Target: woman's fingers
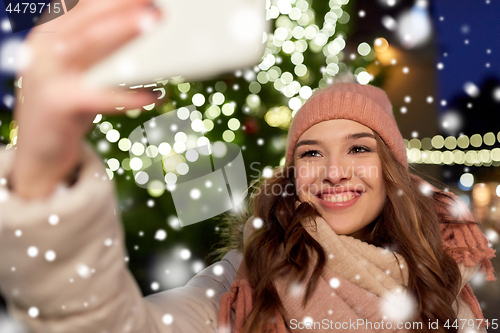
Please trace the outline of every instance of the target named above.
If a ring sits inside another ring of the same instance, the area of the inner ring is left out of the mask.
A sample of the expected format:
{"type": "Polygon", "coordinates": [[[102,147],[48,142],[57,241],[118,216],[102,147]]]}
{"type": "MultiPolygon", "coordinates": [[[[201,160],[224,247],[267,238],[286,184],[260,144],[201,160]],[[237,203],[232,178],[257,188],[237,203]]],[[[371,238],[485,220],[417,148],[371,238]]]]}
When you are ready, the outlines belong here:
{"type": "Polygon", "coordinates": [[[104,89],[96,89],[84,87],[81,83],[79,76],[70,74],[63,78],[49,80],[44,87],[38,89],[31,86],[29,92],[25,96],[24,103],[20,103],[16,109],[16,113],[21,113],[27,116],[22,119],[28,123],[35,112],[51,119],[63,119],[78,114],[117,113],[123,113],[123,109],[117,110],[116,108],[134,109],[149,105],[158,101],[159,93],[154,94],[150,92],[133,89],[127,89],[120,87],[104,89]]]}
{"type": "Polygon", "coordinates": [[[141,108],[144,106],[157,102],[157,96],[147,92],[130,90],[130,91],[115,89],[113,90],[109,89],[107,90],[97,90],[84,92],[75,97],[77,108],[83,112],[94,114],[94,113],[117,114],[123,113],[123,110],[141,108]]]}

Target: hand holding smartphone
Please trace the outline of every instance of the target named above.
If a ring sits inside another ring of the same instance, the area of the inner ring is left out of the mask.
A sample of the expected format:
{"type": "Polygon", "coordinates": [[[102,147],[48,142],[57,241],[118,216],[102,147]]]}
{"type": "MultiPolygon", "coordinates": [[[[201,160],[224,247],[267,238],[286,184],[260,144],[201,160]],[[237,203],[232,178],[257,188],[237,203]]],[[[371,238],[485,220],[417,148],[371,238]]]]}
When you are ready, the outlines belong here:
{"type": "MultiPolygon", "coordinates": [[[[149,84],[168,79],[174,76],[182,76],[189,81],[201,80],[227,72],[257,64],[264,52],[263,33],[267,28],[265,0],[160,0],[155,3],[163,13],[162,19],[157,25],[133,40],[119,49],[113,54],[89,69],[84,76],[84,83],[93,87],[109,87],[120,84],[130,86],[149,84]]],[[[143,24],[148,25],[147,21],[143,24]]]]}

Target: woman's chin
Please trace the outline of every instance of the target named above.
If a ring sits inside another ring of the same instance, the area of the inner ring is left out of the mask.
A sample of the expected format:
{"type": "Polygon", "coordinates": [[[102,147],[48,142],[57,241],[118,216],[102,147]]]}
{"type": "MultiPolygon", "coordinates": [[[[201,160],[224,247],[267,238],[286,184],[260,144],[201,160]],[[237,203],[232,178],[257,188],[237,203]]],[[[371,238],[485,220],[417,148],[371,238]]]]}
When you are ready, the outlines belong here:
{"type": "Polygon", "coordinates": [[[328,223],[332,230],[338,235],[346,235],[348,236],[356,232],[356,230],[351,229],[353,228],[349,228],[341,227],[343,226],[338,224],[340,223],[335,223],[335,225],[333,227],[332,224],[328,223]]]}

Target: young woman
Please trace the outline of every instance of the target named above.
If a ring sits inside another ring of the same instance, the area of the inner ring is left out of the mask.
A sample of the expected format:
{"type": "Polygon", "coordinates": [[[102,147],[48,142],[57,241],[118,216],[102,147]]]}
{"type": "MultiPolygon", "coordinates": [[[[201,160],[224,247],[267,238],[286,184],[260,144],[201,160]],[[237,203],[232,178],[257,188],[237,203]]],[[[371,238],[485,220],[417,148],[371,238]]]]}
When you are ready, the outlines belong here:
{"type": "Polygon", "coordinates": [[[311,331],[303,323],[311,323],[314,331],[339,329],[345,331],[444,330],[448,320],[451,332],[454,318],[473,320],[471,329],[482,330],[474,320],[482,318],[481,311],[467,282],[479,268],[493,280],[493,272],[489,260],[494,254],[470,214],[451,193],[437,190],[409,173],[405,148],[386,95],[378,88],[353,84],[338,84],[317,92],[297,114],[289,131],[287,151],[287,164],[259,186],[254,194],[252,218],[245,222],[245,234],[240,233],[244,224],[233,225],[237,232],[232,242],[237,245],[219,262],[201,272],[184,287],[143,298],[124,261],[125,251],[113,185],[106,176],[101,160],[82,139],[96,113],[121,105],[130,108],[152,103],[150,96],[91,90],[81,85],[80,78],[85,69],[140,32],[137,22],[145,15],[157,15],[146,0],[89,0],[79,3],[79,8],[42,26],[56,34],[31,33],[27,40],[32,60],[23,71],[15,114],[19,127],[17,150],[0,151],[0,288],[9,305],[10,312],[35,332],[140,332],[157,333],[180,332],[216,332],[311,331]],[[397,319],[392,308],[395,300],[408,300],[408,314],[397,319]],[[398,321],[423,323],[422,327],[396,327],[398,321]],[[382,322],[394,321],[394,326],[381,328],[382,322]],[[352,322],[361,323],[373,325],[353,327],[352,322]],[[329,327],[316,327],[316,322],[324,323],[329,327]]]}
{"type": "Polygon", "coordinates": [[[277,170],[274,177],[265,180],[257,189],[253,204],[253,215],[258,218],[257,229],[253,228],[255,219],[248,221],[244,246],[240,246],[244,258],[231,292],[223,297],[221,304],[221,327],[230,326],[229,309],[236,310],[235,332],[259,332],[269,329],[276,332],[301,331],[298,322],[308,322],[313,329],[341,329],[345,331],[397,331],[401,328],[416,331],[457,331],[452,326],[455,321],[476,325],[459,325],[459,332],[468,329],[482,330],[482,313],[467,282],[480,267],[490,280],[494,279],[490,259],[494,254],[466,206],[451,192],[437,189],[409,171],[404,143],[392,114],[392,107],[385,93],[378,88],[351,83],[340,83],[316,92],[295,116],[288,134],[287,165],[277,170]],[[397,318],[401,327],[394,323],[383,326],[382,321],[393,321],[397,318]],[[362,323],[353,327],[346,323],[362,323]]]}

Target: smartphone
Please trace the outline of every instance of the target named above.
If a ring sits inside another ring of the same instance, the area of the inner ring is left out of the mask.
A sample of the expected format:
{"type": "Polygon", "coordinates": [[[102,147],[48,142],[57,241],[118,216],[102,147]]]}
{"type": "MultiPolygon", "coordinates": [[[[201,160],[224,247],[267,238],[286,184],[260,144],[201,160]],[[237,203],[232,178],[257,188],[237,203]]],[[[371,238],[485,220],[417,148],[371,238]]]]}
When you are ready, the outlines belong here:
{"type": "Polygon", "coordinates": [[[110,56],[90,68],[84,75],[84,82],[91,87],[109,87],[120,85],[129,87],[150,84],[170,79],[175,76],[182,76],[188,81],[197,81],[207,79],[228,72],[258,64],[264,52],[264,32],[268,31],[270,22],[266,20],[266,0],[159,0],[154,3],[162,12],[162,20],[155,27],[126,44],[110,56]]]}

